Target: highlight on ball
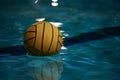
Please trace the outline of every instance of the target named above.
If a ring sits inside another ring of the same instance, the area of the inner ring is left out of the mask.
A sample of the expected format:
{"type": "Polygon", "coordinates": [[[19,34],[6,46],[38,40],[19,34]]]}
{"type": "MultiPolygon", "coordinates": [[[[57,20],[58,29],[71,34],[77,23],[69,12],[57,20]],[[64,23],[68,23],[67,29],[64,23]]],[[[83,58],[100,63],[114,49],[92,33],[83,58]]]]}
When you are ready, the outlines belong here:
{"type": "Polygon", "coordinates": [[[57,54],[58,52],[61,48],[63,44],[63,40],[62,35],[58,28],[52,24],[48,22],[39,22],[32,24],[26,31],[24,35],[24,46],[26,50],[27,50],[30,55],[40,56],[44,56],[53,55],[57,54]]]}

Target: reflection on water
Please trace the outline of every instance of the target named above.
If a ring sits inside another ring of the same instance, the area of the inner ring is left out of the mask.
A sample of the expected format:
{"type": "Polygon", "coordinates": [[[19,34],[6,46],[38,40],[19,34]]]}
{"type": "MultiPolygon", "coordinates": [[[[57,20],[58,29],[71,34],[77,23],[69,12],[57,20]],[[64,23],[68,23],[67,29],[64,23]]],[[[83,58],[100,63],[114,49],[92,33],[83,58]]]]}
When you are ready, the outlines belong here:
{"type": "Polygon", "coordinates": [[[39,0],[35,0],[35,2],[33,3],[37,4],[39,0]]]}
{"type": "Polygon", "coordinates": [[[59,80],[61,76],[62,68],[62,63],[61,62],[53,61],[48,61],[43,63],[42,63],[38,66],[36,66],[34,70],[36,70],[34,72],[37,79],[38,80],[59,80]]]}
{"type": "Polygon", "coordinates": [[[58,0],[52,0],[52,1],[51,5],[55,7],[58,6],[58,0]]]}
{"type": "Polygon", "coordinates": [[[10,57],[6,58],[6,61],[5,59],[1,59],[0,62],[0,72],[3,74],[0,74],[1,80],[59,80],[61,76],[61,74],[63,70],[63,64],[60,58],[56,57],[57,58],[53,57],[46,57],[42,58],[40,57],[24,56],[21,56],[17,57],[10,57]]]}
{"type": "Polygon", "coordinates": [[[38,18],[34,20],[38,21],[44,21],[46,19],[44,18],[38,18]]]}

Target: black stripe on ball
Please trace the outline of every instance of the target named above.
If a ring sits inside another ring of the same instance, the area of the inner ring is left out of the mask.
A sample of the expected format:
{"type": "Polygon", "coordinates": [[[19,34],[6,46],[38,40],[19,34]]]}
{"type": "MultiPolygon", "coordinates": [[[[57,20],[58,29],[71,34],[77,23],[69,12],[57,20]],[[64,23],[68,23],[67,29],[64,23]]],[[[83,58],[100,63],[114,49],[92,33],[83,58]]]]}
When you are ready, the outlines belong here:
{"type": "Polygon", "coordinates": [[[49,52],[53,42],[54,34],[53,25],[51,23],[52,32],[52,36],[50,45],[47,52],[48,54],[49,52]]]}
{"type": "Polygon", "coordinates": [[[37,29],[37,25],[33,25],[35,26],[35,39],[33,45],[33,47],[35,47],[36,41],[37,29]]]}
{"type": "Polygon", "coordinates": [[[35,31],[26,31],[25,33],[33,32],[37,32],[35,31]]]}
{"type": "Polygon", "coordinates": [[[42,38],[41,48],[41,52],[43,52],[43,48],[44,36],[45,26],[45,22],[43,23],[43,27],[42,38]]]}
{"type": "Polygon", "coordinates": [[[30,40],[35,38],[36,37],[32,37],[30,38],[25,40],[24,43],[25,43],[30,40]]]}

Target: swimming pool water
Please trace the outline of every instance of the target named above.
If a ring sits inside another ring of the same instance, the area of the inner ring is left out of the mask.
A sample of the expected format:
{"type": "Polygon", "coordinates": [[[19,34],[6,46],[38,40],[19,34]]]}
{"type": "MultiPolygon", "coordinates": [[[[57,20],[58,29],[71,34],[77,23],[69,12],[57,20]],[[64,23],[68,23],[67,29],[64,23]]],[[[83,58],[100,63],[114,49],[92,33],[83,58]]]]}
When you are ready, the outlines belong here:
{"type": "Polygon", "coordinates": [[[120,1],[118,0],[82,0],[58,0],[59,5],[56,8],[51,5],[52,0],[1,0],[0,3],[0,44],[0,80],[119,80],[120,70],[120,14],[120,1]],[[59,25],[59,29],[63,32],[64,42],[64,46],[67,47],[61,50],[58,55],[46,57],[38,57],[27,55],[27,53],[23,53],[24,51],[17,49],[23,45],[23,38],[25,30],[33,23],[37,20],[43,19],[44,17],[45,21],[52,22],[56,25],[59,25]],[[14,54],[19,54],[20,55],[11,55],[14,54]]]}

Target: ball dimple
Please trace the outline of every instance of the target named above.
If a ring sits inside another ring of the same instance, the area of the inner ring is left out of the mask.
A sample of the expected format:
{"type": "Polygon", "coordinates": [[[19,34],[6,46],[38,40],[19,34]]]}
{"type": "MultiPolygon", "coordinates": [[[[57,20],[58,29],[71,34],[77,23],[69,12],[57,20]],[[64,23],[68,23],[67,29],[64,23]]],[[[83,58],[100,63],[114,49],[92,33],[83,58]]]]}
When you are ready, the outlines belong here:
{"type": "Polygon", "coordinates": [[[63,44],[63,40],[62,35],[57,27],[52,24],[48,22],[39,22],[32,24],[26,31],[24,37],[24,46],[26,50],[27,50],[30,55],[41,56],[45,56],[57,54],[58,52],[61,48],[63,44]]]}

